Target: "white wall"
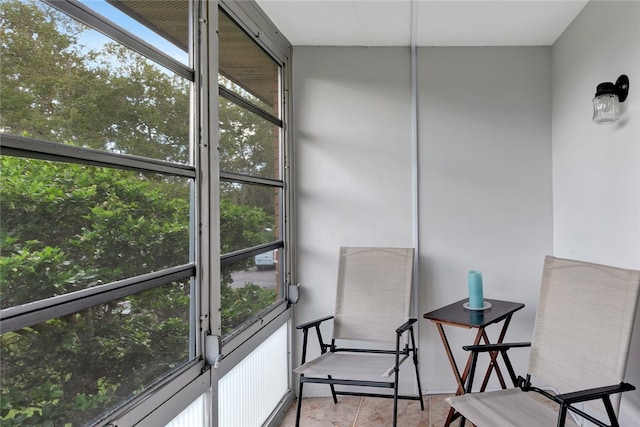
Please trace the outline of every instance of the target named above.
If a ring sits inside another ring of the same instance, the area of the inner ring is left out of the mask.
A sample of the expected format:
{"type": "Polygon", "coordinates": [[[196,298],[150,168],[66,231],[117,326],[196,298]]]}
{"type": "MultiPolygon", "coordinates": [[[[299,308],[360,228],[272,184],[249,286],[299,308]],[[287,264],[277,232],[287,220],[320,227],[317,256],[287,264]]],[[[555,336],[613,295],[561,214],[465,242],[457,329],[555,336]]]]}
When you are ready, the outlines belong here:
{"type": "MultiPolygon", "coordinates": [[[[510,337],[524,341],[531,336],[533,309],[544,255],[551,251],[551,197],[550,48],[428,48],[419,50],[420,202],[420,237],[423,254],[420,259],[420,341],[423,388],[429,391],[453,391],[456,385],[434,325],[422,319],[422,313],[466,297],[466,271],[479,268],[485,275],[486,296],[525,302],[528,308],[513,321],[510,337]]],[[[296,308],[296,323],[333,313],[338,246],[343,245],[413,246],[413,197],[411,117],[410,57],[409,48],[325,48],[294,48],[294,93],[297,199],[299,280],[303,287],[303,296],[296,308]]],[[[458,348],[472,340],[467,331],[452,331],[452,344],[458,348]]]]}
{"type": "MultiPolygon", "coordinates": [[[[472,47],[468,48],[424,48],[419,50],[418,62],[420,111],[420,178],[421,312],[427,312],[468,296],[467,273],[471,269],[483,272],[485,297],[525,303],[525,308],[513,317],[507,339],[517,341],[530,341],[544,256],[552,251],[551,138],[551,49],[547,47],[472,47]]],[[[419,333],[427,390],[449,392],[455,388],[454,379],[434,324],[424,322],[419,333]]],[[[447,333],[462,370],[466,356],[460,347],[473,341],[476,331],[448,327],[447,333]]],[[[514,351],[513,356],[518,373],[525,370],[529,351],[514,351]]],[[[491,339],[495,341],[500,326],[487,329],[491,339]]]]}
{"type": "MultiPolygon", "coordinates": [[[[508,339],[530,340],[543,257],[547,254],[640,269],[640,90],[640,2],[591,2],[552,47],[454,48],[423,48],[418,50],[420,202],[420,314],[466,296],[466,270],[475,269],[483,271],[486,296],[523,302],[528,306],[514,317],[508,339]],[[624,121],[612,126],[597,126],[591,122],[591,102],[597,83],[615,80],[622,72],[630,76],[631,86],[624,121]]],[[[408,48],[297,48],[293,55],[298,228],[299,276],[304,292],[296,309],[297,323],[333,313],[338,246],[343,245],[412,246],[412,212],[410,55],[408,48]]],[[[423,387],[430,392],[449,391],[456,387],[434,326],[421,318],[419,330],[423,387]]],[[[636,322],[627,375],[627,381],[640,386],[640,314],[636,322]]],[[[621,406],[622,426],[636,425],[640,415],[640,391],[626,393],[621,406]]],[[[454,349],[469,341],[471,331],[459,330],[451,336],[454,349]]],[[[515,362],[521,372],[529,353],[525,349],[515,362]]],[[[296,358],[299,362],[300,341],[296,342],[296,358]]]]}
{"type": "MultiPolygon", "coordinates": [[[[595,2],[591,1],[553,46],[552,56],[553,72],[553,180],[554,206],[554,255],[562,257],[569,257],[634,269],[640,268],[640,89],[640,2],[595,2]],[[623,105],[625,112],[623,119],[613,125],[599,126],[591,121],[591,101],[598,83],[616,80],[620,74],[627,74],[630,79],[629,97],[623,105]]],[[[640,387],[640,313],[637,317],[627,371],[627,381],[640,387]]],[[[640,419],[640,391],[624,393],[620,413],[622,426],[636,425],[640,419]]]]}
{"type": "MultiPolygon", "coordinates": [[[[338,255],[339,246],[382,246],[413,247],[412,223],[411,112],[410,58],[408,49],[384,48],[295,48],[293,56],[293,92],[296,162],[296,187],[298,280],[301,284],[301,299],[295,310],[297,324],[334,313],[338,255]]],[[[314,394],[314,384],[305,387],[305,396],[314,394]]],[[[299,361],[301,341],[297,341],[295,361],[299,361]]],[[[312,342],[310,357],[318,353],[315,342],[312,342]]],[[[321,388],[322,394],[329,390],[326,386],[321,388]]]]}

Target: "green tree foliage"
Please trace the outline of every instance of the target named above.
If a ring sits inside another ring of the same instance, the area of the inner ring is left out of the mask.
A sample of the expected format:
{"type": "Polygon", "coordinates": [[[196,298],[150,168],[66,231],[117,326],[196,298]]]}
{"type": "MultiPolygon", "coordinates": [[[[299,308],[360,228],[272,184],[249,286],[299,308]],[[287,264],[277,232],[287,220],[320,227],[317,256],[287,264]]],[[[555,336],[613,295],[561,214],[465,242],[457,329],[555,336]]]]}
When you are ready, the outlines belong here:
{"type": "MultiPolygon", "coordinates": [[[[88,89],[94,73],[84,65],[84,58],[76,42],[76,34],[81,31],[81,26],[49,9],[37,7],[33,2],[8,1],[2,3],[0,19],[1,34],[0,45],[2,61],[2,112],[0,125],[4,129],[14,133],[24,131],[37,138],[63,140],[74,136],[71,129],[93,128],[90,118],[79,115],[83,104],[90,105],[88,89]],[[82,120],[86,123],[80,126],[76,120],[82,120]],[[29,109],[29,114],[25,114],[25,109],[29,109]]],[[[92,139],[86,137],[87,144],[92,139]]]]}
{"type": "MultiPolygon", "coordinates": [[[[251,283],[241,287],[233,287],[232,272],[249,267],[254,264],[252,259],[246,259],[221,269],[221,306],[222,334],[226,336],[231,333],[239,326],[276,301],[277,294],[272,290],[267,290],[251,283]]],[[[263,210],[255,208],[251,209],[236,204],[226,197],[220,201],[221,253],[228,253],[268,241],[264,231],[272,221],[263,210]],[[238,224],[243,224],[239,228],[238,224]]]]}
{"type": "MultiPolygon", "coordinates": [[[[0,308],[5,309],[189,262],[191,183],[186,179],[112,169],[2,156],[0,174],[0,308]]],[[[113,42],[98,51],[82,46],[83,26],[44,5],[30,0],[0,1],[2,102],[0,106],[0,132],[182,163],[189,162],[189,83],[113,42]]],[[[176,282],[1,335],[1,358],[0,426],[80,426],[138,392],[189,358],[189,327],[192,282],[176,282]]],[[[253,197],[238,187],[228,186],[221,196],[221,244],[223,251],[265,243],[264,229],[273,223],[273,199],[253,197]]],[[[221,151],[245,173],[272,177],[274,160],[265,153],[273,152],[273,126],[248,117],[238,106],[225,105],[220,127],[242,122],[244,129],[221,134],[221,151]]],[[[222,316],[227,334],[275,301],[277,293],[251,284],[234,289],[230,269],[222,274],[222,316]]],[[[246,268],[253,263],[250,258],[242,263],[246,268]]]]}
{"type": "Polygon", "coordinates": [[[101,114],[107,114],[111,122],[110,126],[104,128],[105,141],[114,142],[118,151],[147,157],[158,158],[183,163],[189,162],[189,82],[177,75],[165,73],[154,64],[129,50],[123,46],[112,43],[105,47],[100,69],[110,71],[107,75],[105,81],[107,89],[105,107],[101,109],[101,114]]]}
{"type": "Polygon", "coordinates": [[[2,308],[9,307],[86,288],[101,283],[107,283],[188,262],[189,234],[189,188],[186,182],[171,183],[156,177],[118,170],[8,157],[2,157],[2,172],[0,176],[2,225],[2,273],[2,308]]]}
{"type": "MultiPolygon", "coordinates": [[[[0,182],[0,210],[2,217],[0,276],[2,287],[2,309],[175,265],[188,262],[189,234],[189,188],[177,189],[163,181],[122,171],[2,156],[0,182]]],[[[112,406],[140,391],[144,386],[189,358],[189,330],[190,286],[188,282],[167,285],[2,335],[2,406],[0,416],[7,425],[38,425],[53,421],[55,425],[80,425],[112,406]]]]}
{"type": "Polygon", "coordinates": [[[101,51],[87,50],[81,39],[82,33],[88,31],[85,27],[62,14],[32,1],[11,0],[2,3],[0,21],[2,28],[0,43],[3,70],[1,128],[13,134],[25,133],[36,138],[185,163],[189,161],[189,82],[160,68],[147,59],[114,42],[106,43],[101,51]]]}
{"type": "MultiPolygon", "coordinates": [[[[279,128],[249,111],[238,107],[232,102],[220,97],[219,108],[220,132],[220,166],[223,171],[261,177],[280,179],[278,167],[278,142],[279,128]]],[[[254,203],[255,206],[263,207],[268,214],[274,216],[276,213],[274,209],[274,195],[258,186],[246,185],[240,187],[228,185],[222,187],[223,195],[238,204],[254,203]]]]}

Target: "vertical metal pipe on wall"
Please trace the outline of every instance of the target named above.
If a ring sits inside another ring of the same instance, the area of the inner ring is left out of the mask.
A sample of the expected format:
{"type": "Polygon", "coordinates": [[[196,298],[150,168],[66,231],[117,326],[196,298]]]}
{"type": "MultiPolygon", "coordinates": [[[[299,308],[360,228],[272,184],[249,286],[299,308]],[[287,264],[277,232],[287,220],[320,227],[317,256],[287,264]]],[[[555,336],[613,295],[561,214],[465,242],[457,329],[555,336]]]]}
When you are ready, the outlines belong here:
{"type": "Polygon", "coordinates": [[[412,309],[414,316],[418,316],[419,312],[419,286],[420,282],[419,267],[420,254],[419,245],[419,169],[418,146],[418,104],[417,81],[417,50],[416,45],[418,0],[412,0],[411,9],[411,39],[410,43],[411,65],[411,92],[412,98],[411,103],[412,149],[413,171],[412,177],[413,183],[413,242],[415,250],[414,267],[413,300],[413,305],[412,309]]]}

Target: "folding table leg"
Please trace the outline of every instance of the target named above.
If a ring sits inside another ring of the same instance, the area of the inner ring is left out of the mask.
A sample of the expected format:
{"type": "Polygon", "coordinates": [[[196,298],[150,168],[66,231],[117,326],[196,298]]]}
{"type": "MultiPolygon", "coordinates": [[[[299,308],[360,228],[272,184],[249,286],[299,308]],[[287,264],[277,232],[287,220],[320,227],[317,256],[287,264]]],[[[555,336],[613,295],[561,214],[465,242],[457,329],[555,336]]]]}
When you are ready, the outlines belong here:
{"type": "MultiPolygon", "coordinates": [[[[457,365],[447,338],[441,323],[436,323],[441,338],[450,363],[458,384],[456,395],[464,394],[465,390],[465,384],[471,368],[471,354],[468,358],[463,372],[461,375],[457,365]]],[[[447,418],[445,422],[445,427],[447,427],[459,416],[452,406],[449,411],[447,418]]],[[[476,345],[480,342],[484,329],[480,327],[474,340],[474,344],[476,345]]]]}
{"type": "MultiPolygon", "coordinates": [[[[506,389],[507,387],[500,369],[497,362],[498,351],[494,352],[490,352],[490,362],[481,387],[480,391],[485,391],[492,372],[495,368],[496,373],[502,389],[506,389]]],[[[512,317],[512,314],[506,317],[502,326],[501,331],[496,342],[498,344],[502,343],[504,339],[509,325],[512,317]]],[[[483,329],[483,338],[486,344],[490,344],[488,337],[483,329]]]]}

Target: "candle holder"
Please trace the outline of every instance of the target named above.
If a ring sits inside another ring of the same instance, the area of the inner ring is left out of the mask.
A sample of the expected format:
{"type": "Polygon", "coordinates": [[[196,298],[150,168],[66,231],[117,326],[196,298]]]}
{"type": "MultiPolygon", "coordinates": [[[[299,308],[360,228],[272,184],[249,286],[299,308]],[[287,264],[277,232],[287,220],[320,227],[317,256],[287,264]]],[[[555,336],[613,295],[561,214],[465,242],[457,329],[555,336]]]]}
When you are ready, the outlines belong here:
{"type": "Polygon", "coordinates": [[[468,310],[475,311],[481,311],[488,310],[492,305],[490,302],[484,301],[482,307],[475,308],[470,306],[469,302],[467,302],[463,303],[463,308],[468,310]]]}

